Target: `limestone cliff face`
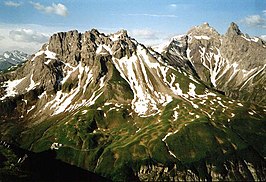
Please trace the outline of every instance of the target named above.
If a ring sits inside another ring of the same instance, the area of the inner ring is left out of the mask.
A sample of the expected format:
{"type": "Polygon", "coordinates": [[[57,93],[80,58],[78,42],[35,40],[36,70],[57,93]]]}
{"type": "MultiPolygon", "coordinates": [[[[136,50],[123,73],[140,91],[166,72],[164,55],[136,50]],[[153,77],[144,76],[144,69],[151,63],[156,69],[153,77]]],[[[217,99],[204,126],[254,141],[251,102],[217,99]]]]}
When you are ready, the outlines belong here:
{"type": "Polygon", "coordinates": [[[257,37],[251,38],[247,35],[243,34],[235,23],[232,23],[225,35],[221,35],[213,28],[206,24],[192,28],[186,35],[173,40],[165,50],[164,55],[169,58],[171,62],[178,62],[173,60],[179,60],[182,62],[177,65],[183,64],[188,66],[183,66],[185,69],[194,70],[196,75],[208,85],[226,93],[226,95],[236,99],[248,100],[265,106],[266,100],[265,94],[266,90],[265,86],[266,82],[265,72],[266,58],[266,43],[257,37]]]}

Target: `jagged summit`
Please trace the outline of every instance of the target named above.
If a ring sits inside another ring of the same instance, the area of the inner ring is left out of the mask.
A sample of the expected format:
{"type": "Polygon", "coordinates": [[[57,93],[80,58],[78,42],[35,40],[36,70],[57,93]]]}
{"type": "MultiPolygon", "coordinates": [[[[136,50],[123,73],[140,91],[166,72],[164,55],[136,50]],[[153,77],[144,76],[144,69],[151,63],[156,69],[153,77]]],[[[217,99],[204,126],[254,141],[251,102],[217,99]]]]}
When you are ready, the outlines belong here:
{"type": "Polygon", "coordinates": [[[243,35],[241,31],[236,23],[232,22],[229,27],[225,35],[230,37],[238,35],[243,35]]]}
{"type": "Polygon", "coordinates": [[[227,95],[238,99],[245,98],[251,101],[265,105],[266,99],[264,86],[266,82],[265,73],[266,58],[265,49],[266,47],[262,40],[256,37],[251,38],[248,36],[243,34],[235,23],[231,23],[230,27],[225,35],[221,35],[215,30],[207,24],[204,24],[193,28],[185,35],[179,36],[178,40],[173,37],[173,41],[164,46],[160,51],[168,57],[170,63],[177,66],[185,68],[200,77],[205,83],[226,93],[227,95]],[[255,88],[259,88],[262,92],[254,94],[255,88]],[[236,92],[237,89],[240,92],[236,92]]]}
{"type": "Polygon", "coordinates": [[[120,30],[115,33],[111,34],[112,35],[118,35],[122,36],[123,34],[124,37],[128,37],[128,31],[124,29],[122,29],[120,30]]]}
{"type": "Polygon", "coordinates": [[[214,29],[214,28],[209,25],[209,23],[206,23],[206,22],[198,26],[196,26],[190,29],[187,34],[189,35],[196,36],[206,35],[215,36],[220,34],[214,29]]]}

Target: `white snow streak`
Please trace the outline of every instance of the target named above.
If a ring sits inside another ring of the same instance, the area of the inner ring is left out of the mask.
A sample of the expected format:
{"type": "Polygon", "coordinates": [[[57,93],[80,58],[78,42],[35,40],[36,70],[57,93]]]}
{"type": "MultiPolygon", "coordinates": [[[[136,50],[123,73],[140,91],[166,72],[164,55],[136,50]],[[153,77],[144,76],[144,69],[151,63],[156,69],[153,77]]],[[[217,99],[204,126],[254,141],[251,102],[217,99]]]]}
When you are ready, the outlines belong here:
{"type": "Polygon", "coordinates": [[[40,83],[35,84],[34,80],[33,79],[33,73],[30,78],[30,84],[26,90],[27,90],[28,93],[29,91],[34,89],[36,86],[40,85],[40,83]]]}
{"type": "Polygon", "coordinates": [[[163,93],[154,91],[154,87],[146,71],[147,68],[152,72],[158,73],[158,76],[163,77],[163,80],[166,80],[166,75],[168,68],[162,65],[156,60],[149,55],[143,47],[139,45],[137,48],[137,54],[133,53],[133,54],[130,58],[124,57],[119,60],[114,58],[113,61],[117,70],[119,71],[121,76],[127,81],[131,88],[134,94],[134,98],[132,101],[132,109],[140,115],[144,115],[148,112],[153,112],[157,113],[158,111],[157,105],[160,104],[166,105],[168,103],[172,101],[172,97],[170,95],[163,93]],[[155,95],[156,97],[152,96],[155,95]]]}
{"type": "Polygon", "coordinates": [[[24,77],[24,78],[16,80],[10,81],[10,80],[5,82],[3,86],[4,87],[8,87],[4,90],[6,91],[6,95],[5,95],[1,98],[0,99],[1,100],[3,100],[8,97],[13,97],[19,93],[16,91],[16,87],[27,77],[24,77]]]}
{"type": "Polygon", "coordinates": [[[42,51],[37,52],[31,60],[32,61],[36,60],[34,59],[44,54],[47,56],[45,58],[49,60],[44,63],[47,64],[50,62],[49,59],[58,59],[56,57],[56,53],[53,52],[48,50],[49,44],[48,46],[47,44],[46,49],[45,51],[41,50],[42,51]]]}

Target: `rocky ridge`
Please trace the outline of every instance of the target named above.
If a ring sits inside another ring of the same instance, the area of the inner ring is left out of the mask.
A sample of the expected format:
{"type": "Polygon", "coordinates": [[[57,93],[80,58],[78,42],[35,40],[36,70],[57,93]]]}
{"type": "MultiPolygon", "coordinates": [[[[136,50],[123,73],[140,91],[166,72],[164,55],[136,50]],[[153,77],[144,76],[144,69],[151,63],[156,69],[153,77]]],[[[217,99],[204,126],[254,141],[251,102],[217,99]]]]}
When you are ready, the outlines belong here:
{"type": "MultiPolygon", "coordinates": [[[[0,121],[1,139],[13,143],[17,143],[22,147],[35,152],[41,152],[51,149],[55,150],[58,159],[96,173],[115,181],[136,180],[240,180],[265,179],[265,144],[261,141],[265,141],[265,107],[249,102],[228,97],[223,94],[218,87],[220,82],[213,70],[220,72],[221,67],[215,68],[210,63],[217,65],[221,60],[225,62],[218,50],[213,47],[221,44],[219,33],[207,24],[192,29],[187,35],[175,38],[164,53],[160,54],[152,49],[146,47],[127,35],[126,31],[122,30],[114,34],[106,35],[93,29],[84,33],[80,33],[76,31],[62,32],[53,35],[48,42],[21,67],[14,71],[0,75],[0,121]],[[206,52],[212,49],[212,53],[206,52]],[[210,59],[209,65],[206,59],[210,59]]],[[[236,29],[233,25],[228,34],[239,37],[230,31],[236,29]]]]}
{"type": "Polygon", "coordinates": [[[15,50],[10,52],[8,51],[4,52],[3,55],[0,55],[0,71],[5,71],[3,70],[11,69],[12,65],[13,67],[18,65],[25,61],[26,61],[29,56],[29,55],[20,51],[15,50]]]}
{"type": "Polygon", "coordinates": [[[208,85],[223,92],[228,96],[235,99],[247,100],[258,104],[265,105],[266,98],[265,97],[265,82],[266,84],[265,76],[266,54],[266,42],[257,37],[250,38],[248,35],[243,34],[235,23],[232,23],[228,29],[225,35],[221,35],[213,28],[206,24],[192,28],[187,34],[180,37],[175,38],[162,50],[164,55],[169,58],[169,60],[175,64],[179,62],[178,66],[181,65],[185,65],[186,69],[190,69],[194,71],[194,74],[202,80],[208,85]]]}

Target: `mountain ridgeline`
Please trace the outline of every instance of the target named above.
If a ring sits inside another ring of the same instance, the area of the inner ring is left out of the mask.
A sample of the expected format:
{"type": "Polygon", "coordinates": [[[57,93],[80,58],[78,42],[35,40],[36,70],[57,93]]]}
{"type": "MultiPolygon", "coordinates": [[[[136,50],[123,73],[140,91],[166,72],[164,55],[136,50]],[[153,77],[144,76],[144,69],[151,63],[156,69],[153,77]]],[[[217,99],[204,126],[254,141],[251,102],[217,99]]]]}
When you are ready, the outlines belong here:
{"type": "Polygon", "coordinates": [[[251,38],[241,32],[236,24],[232,23],[225,35],[221,35],[207,24],[192,28],[186,35],[174,37],[169,43],[159,47],[149,48],[128,36],[126,31],[122,30],[114,34],[106,35],[94,29],[81,34],[77,31],[61,32],[53,35],[47,43],[25,63],[14,71],[0,75],[0,138],[11,143],[16,143],[22,148],[38,153],[55,150],[57,159],[95,173],[115,181],[123,181],[138,180],[142,181],[171,180],[265,180],[266,132],[266,98],[265,85],[266,43],[258,38],[251,38]]]}
{"type": "Polygon", "coordinates": [[[2,54],[4,55],[0,55],[0,73],[2,70],[2,72],[9,69],[10,71],[16,67],[20,65],[24,62],[26,61],[29,56],[29,55],[25,53],[20,51],[15,50],[13,51],[7,51],[2,54]]]}
{"type": "Polygon", "coordinates": [[[251,38],[247,35],[243,34],[235,23],[232,23],[228,29],[225,35],[221,35],[206,23],[202,25],[192,28],[186,35],[174,37],[171,42],[159,50],[159,52],[169,59],[171,64],[191,69],[196,73],[195,75],[211,87],[223,92],[228,96],[235,99],[239,99],[263,105],[265,106],[266,102],[265,89],[266,57],[266,42],[256,37],[251,38]]]}

